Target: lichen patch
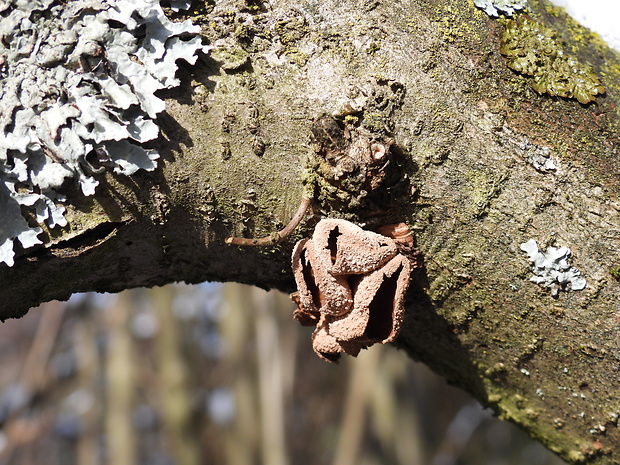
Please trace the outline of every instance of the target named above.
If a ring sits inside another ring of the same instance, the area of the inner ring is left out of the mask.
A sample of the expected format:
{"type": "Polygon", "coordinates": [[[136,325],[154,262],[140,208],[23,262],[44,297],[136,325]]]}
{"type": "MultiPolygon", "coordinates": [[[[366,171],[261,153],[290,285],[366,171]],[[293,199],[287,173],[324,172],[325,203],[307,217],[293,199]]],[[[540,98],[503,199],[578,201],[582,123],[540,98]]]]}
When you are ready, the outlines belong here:
{"type": "Polygon", "coordinates": [[[576,268],[570,265],[568,261],[571,255],[571,250],[567,247],[548,247],[545,252],[540,252],[536,240],[531,239],[520,245],[521,250],[527,253],[532,264],[532,269],[533,275],[529,280],[533,282],[550,289],[553,296],[557,296],[560,290],[571,290],[576,291],[583,290],[586,286],[586,280],[581,276],[581,272],[576,268]]]}
{"type": "Polygon", "coordinates": [[[527,3],[527,0],[474,0],[475,5],[485,11],[488,15],[496,17],[499,16],[500,12],[505,14],[508,16],[512,16],[516,10],[520,10],[526,7],[527,3]]]}
{"type": "MultiPolygon", "coordinates": [[[[64,207],[57,205],[65,199],[57,192],[69,178],[80,184],[83,195],[93,195],[98,184],[96,175],[106,170],[130,176],[139,169],[154,170],[158,156],[157,151],[144,148],[143,144],[158,137],[160,130],[153,119],[165,109],[164,101],[154,93],[158,90],[177,86],[180,82],[175,76],[178,58],[195,64],[198,50],[207,50],[198,34],[199,28],[188,21],[176,23],[168,20],[157,0],[74,0],[67,2],[56,0],[4,1],[0,30],[0,126],[0,206],[0,261],[12,267],[14,260],[14,240],[26,248],[40,243],[41,227],[29,225],[20,209],[31,210],[40,224],[44,222],[51,228],[65,225],[64,207]]],[[[172,7],[183,7],[187,2],[172,1],[172,7]]]]}
{"type": "Polygon", "coordinates": [[[591,67],[581,62],[566,52],[561,44],[556,38],[555,31],[526,16],[521,16],[516,20],[509,20],[500,38],[500,53],[505,56],[507,64],[510,68],[518,72],[531,77],[529,81],[532,88],[540,94],[546,93],[552,96],[557,96],[573,98],[584,104],[594,101],[597,95],[605,93],[605,89],[591,67]]]}

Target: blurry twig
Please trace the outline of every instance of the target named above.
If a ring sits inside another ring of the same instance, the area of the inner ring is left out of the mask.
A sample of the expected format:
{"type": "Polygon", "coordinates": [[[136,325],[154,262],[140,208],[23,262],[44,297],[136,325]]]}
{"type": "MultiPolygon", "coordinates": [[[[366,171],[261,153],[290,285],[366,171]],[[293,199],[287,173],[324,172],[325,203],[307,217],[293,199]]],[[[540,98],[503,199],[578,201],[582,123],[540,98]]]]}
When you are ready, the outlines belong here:
{"type": "Polygon", "coordinates": [[[370,394],[375,378],[383,351],[383,347],[377,347],[365,352],[357,359],[349,360],[351,371],[345,396],[345,402],[342,421],[340,429],[340,438],[338,442],[333,463],[337,465],[353,465],[358,464],[367,418],[370,394]]]}
{"type": "Polygon", "coordinates": [[[274,295],[254,287],[252,294],[256,307],[256,338],[258,362],[258,381],[260,397],[262,432],[262,445],[261,449],[264,464],[275,465],[285,465],[289,463],[287,445],[285,434],[284,403],[284,395],[282,367],[283,363],[282,352],[279,341],[277,316],[273,310],[275,299],[274,295]]]}
{"type": "Polygon", "coordinates": [[[119,293],[116,303],[109,308],[107,314],[108,338],[106,346],[105,365],[106,392],[105,419],[106,455],[108,465],[134,465],[136,461],[136,440],[130,417],[135,389],[134,375],[135,365],[132,340],[128,330],[128,318],[133,302],[132,296],[135,295],[135,291],[119,293]]]}
{"type": "Polygon", "coordinates": [[[160,376],[158,386],[161,390],[161,415],[163,428],[170,446],[170,452],[175,462],[181,465],[200,465],[199,437],[192,425],[192,390],[189,382],[188,366],[181,349],[182,334],[180,333],[179,322],[175,317],[172,311],[175,288],[169,287],[153,288],[150,293],[152,306],[155,310],[160,326],[159,334],[155,340],[158,372],[160,376]]]}
{"type": "Polygon", "coordinates": [[[41,308],[41,317],[39,321],[34,339],[21,371],[19,383],[33,395],[39,391],[44,387],[46,380],[46,371],[50,357],[62,323],[64,314],[65,307],[64,303],[54,301],[44,304],[41,308]]]}
{"type": "Polygon", "coordinates": [[[431,461],[432,465],[455,465],[461,462],[462,454],[473,435],[475,431],[481,424],[485,420],[491,417],[490,411],[486,411],[476,402],[472,402],[462,406],[453,418],[446,430],[444,438],[431,461]]]}
{"type": "Polygon", "coordinates": [[[31,423],[28,436],[18,437],[14,435],[27,430],[17,425],[20,413],[30,407],[32,399],[45,388],[47,377],[47,366],[63,320],[65,304],[55,301],[42,305],[40,309],[41,313],[36,332],[22,368],[15,389],[20,391],[19,396],[21,400],[19,404],[6,406],[10,412],[4,420],[3,430],[7,433],[8,442],[0,455],[1,463],[12,463],[14,454],[17,446],[32,442],[38,438],[41,432],[36,433],[35,430],[41,430],[42,424],[37,422],[31,423]],[[16,432],[12,436],[10,432],[16,432]]]}
{"type": "MultiPolygon", "coordinates": [[[[98,320],[94,318],[85,318],[78,318],[75,328],[75,340],[77,363],[78,367],[77,380],[78,385],[90,392],[100,394],[103,390],[100,384],[96,383],[97,373],[100,369],[96,345],[92,343],[96,338],[98,320]]],[[[81,464],[94,463],[99,451],[97,442],[99,434],[97,419],[101,414],[101,403],[97,403],[82,416],[84,422],[83,433],[78,437],[76,445],[76,463],[81,464]]]]}

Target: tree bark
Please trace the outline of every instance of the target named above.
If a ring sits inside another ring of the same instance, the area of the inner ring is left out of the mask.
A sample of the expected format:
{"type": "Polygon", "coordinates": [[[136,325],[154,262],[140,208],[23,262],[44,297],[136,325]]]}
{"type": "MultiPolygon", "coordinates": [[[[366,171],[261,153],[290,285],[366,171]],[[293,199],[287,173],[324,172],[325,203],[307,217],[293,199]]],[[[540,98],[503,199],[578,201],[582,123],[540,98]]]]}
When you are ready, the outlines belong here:
{"type": "Polygon", "coordinates": [[[319,216],[341,216],[362,224],[401,220],[412,226],[425,266],[412,276],[405,322],[396,345],[470,393],[504,419],[515,422],[569,463],[620,464],[620,360],[617,269],[620,265],[620,173],[618,155],[620,59],[599,40],[545,0],[530,0],[526,16],[554,30],[565,51],[592,67],[607,91],[589,104],[533,91],[530,78],[507,67],[498,42],[508,20],[490,17],[468,0],[316,0],[265,2],[219,0],[212,9],[208,4],[194,16],[214,48],[208,58],[183,74],[183,86],[167,94],[167,110],[157,119],[163,133],[157,147],[161,155],[159,170],[127,177],[101,174],[98,194],[91,199],[69,192],[69,225],[61,233],[51,232],[45,246],[21,254],[13,267],[0,269],[0,318],[18,317],[39,303],[85,291],[116,292],[130,287],[163,285],[170,282],[235,281],[291,292],[294,288],[289,256],[296,239],[309,236],[319,216]],[[228,246],[223,239],[230,235],[257,237],[269,235],[287,223],[316,175],[313,123],[322,114],[332,114],[358,132],[389,142],[411,187],[372,217],[346,198],[331,202],[320,182],[316,184],[314,209],[294,234],[279,245],[265,248],[228,246]],[[587,280],[587,288],[556,295],[530,281],[531,263],[519,246],[533,237],[541,245],[570,246],[573,262],[587,280]],[[558,169],[540,172],[531,161],[540,154],[553,160],[558,169]]]}

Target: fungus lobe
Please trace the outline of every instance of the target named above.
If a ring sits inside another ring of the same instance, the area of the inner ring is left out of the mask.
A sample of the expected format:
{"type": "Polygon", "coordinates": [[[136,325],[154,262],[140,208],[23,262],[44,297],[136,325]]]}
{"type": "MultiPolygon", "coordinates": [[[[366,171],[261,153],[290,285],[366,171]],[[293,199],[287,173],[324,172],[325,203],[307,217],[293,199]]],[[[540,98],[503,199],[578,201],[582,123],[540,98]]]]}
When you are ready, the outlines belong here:
{"type": "Polygon", "coordinates": [[[293,316],[303,325],[317,325],[313,335],[313,349],[323,359],[336,363],[343,352],[356,357],[360,350],[377,343],[391,342],[397,337],[404,315],[404,301],[411,271],[417,266],[417,254],[413,248],[413,239],[405,224],[389,225],[381,228],[382,234],[364,230],[355,224],[339,219],[324,219],[318,223],[311,239],[304,239],[298,242],[293,253],[293,270],[298,288],[292,299],[299,305],[293,316]],[[383,234],[395,234],[393,238],[383,234]]]}

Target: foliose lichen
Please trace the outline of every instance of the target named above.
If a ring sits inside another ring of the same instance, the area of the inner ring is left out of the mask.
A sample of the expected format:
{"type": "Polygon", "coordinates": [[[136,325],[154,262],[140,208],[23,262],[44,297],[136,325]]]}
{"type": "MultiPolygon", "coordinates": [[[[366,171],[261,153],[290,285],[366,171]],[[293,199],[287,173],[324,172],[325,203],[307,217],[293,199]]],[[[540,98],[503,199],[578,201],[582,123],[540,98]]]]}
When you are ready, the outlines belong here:
{"type": "MultiPolygon", "coordinates": [[[[94,194],[98,181],[92,176],[107,169],[129,176],[139,169],[154,170],[158,156],[156,151],[144,148],[143,144],[158,137],[159,129],[153,119],[166,107],[163,100],[154,94],[158,90],[177,86],[179,82],[175,75],[179,58],[195,64],[198,50],[207,50],[198,34],[199,28],[189,22],[171,22],[164,14],[158,0],[13,0],[0,3],[0,129],[2,136],[0,143],[0,261],[12,267],[14,260],[14,240],[26,249],[40,243],[41,226],[29,224],[22,210],[33,212],[40,225],[45,221],[50,228],[67,225],[63,207],[58,204],[65,199],[57,190],[70,178],[78,181],[85,196],[94,194]]],[[[189,1],[171,1],[172,8],[185,8],[189,1]]]]}
{"type": "Polygon", "coordinates": [[[582,290],[586,287],[586,280],[581,276],[581,272],[576,268],[571,266],[567,261],[571,255],[571,250],[567,247],[548,247],[545,253],[539,251],[536,240],[531,239],[520,245],[521,250],[527,253],[531,262],[533,262],[532,271],[535,274],[529,280],[533,282],[550,289],[553,296],[557,296],[560,290],[571,290],[575,291],[582,290]]]}
{"type": "Polygon", "coordinates": [[[546,93],[552,96],[560,96],[575,99],[584,104],[594,101],[596,95],[605,93],[605,89],[590,66],[580,62],[575,58],[564,51],[562,45],[556,38],[555,31],[525,16],[521,16],[516,20],[509,20],[500,38],[500,51],[505,57],[510,68],[518,72],[532,77],[530,84],[534,90],[540,94],[546,93]]]}
{"type": "Polygon", "coordinates": [[[542,173],[552,173],[556,172],[558,168],[551,156],[551,148],[547,146],[538,146],[525,139],[520,143],[520,148],[523,149],[528,156],[529,161],[536,170],[542,173]]]}
{"type": "Polygon", "coordinates": [[[527,3],[527,0],[474,0],[474,4],[479,8],[483,9],[488,15],[496,17],[499,16],[499,11],[511,17],[515,10],[520,10],[526,7],[527,3]]]}

